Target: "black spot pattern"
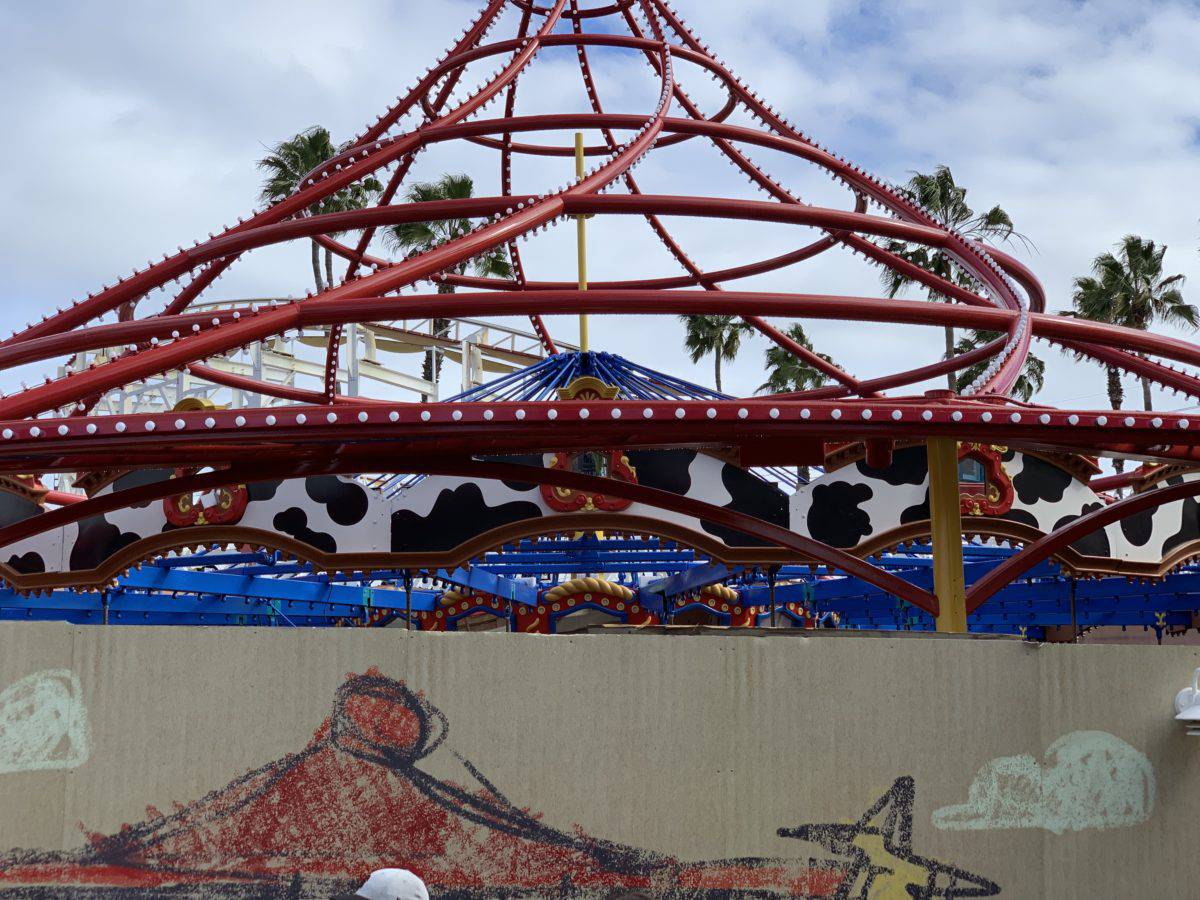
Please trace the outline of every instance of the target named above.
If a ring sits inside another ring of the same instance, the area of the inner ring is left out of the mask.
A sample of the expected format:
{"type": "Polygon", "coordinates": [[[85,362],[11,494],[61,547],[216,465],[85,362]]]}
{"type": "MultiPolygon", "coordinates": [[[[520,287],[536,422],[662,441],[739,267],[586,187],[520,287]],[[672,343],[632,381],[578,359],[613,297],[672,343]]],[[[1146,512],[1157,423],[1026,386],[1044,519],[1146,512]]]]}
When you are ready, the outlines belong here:
{"type": "MultiPolygon", "coordinates": [[[[1069,546],[1083,555],[1107,557],[1111,555],[1111,546],[1105,530],[1101,528],[1081,538],[1069,546]]],[[[1099,501],[1085,505],[1079,515],[1068,515],[1061,518],[1054,524],[1053,529],[1055,531],[1068,525],[1072,522],[1081,517],[1104,507],[1099,501]]]]}
{"type": "Polygon", "coordinates": [[[1186,498],[1181,505],[1181,518],[1179,530],[1164,542],[1162,550],[1163,556],[1170,554],[1173,550],[1190,542],[1200,540],[1200,502],[1193,498],[1186,498]]]}
{"type": "Polygon", "coordinates": [[[900,524],[906,524],[912,522],[928,521],[931,517],[929,494],[927,490],[921,503],[910,506],[903,510],[900,516],[900,524]]]}
{"type": "Polygon", "coordinates": [[[1018,509],[1014,508],[998,517],[1028,525],[1036,529],[1041,529],[1037,518],[1026,510],[1018,509]]]}
{"type": "MultiPolygon", "coordinates": [[[[545,467],[545,462],[542,454],[517,454],[505,456],[482,457],[486,460],[526,466],[539,469],[545,467]]],[[[503,480],[502,483],[511,490],[519,492],[527,492],[537,490],[539,486],[538,483],[503,480]]]]}
{"type": "Polygon", "coordinates": [[[97,567],[115,553],[135,542],[139,539],[139,535],[132,532],[122,532],[119,527],[108,522],[103,516],[83,520],[78,527],[78,536],[70,554],[69,565],[72,570],[90,569],[97,567]]]}
{"type": "Polygon", "coordinates": [[[335,476],[316,476],[305,479],[306,492],[310,498],[325,505],[327,513],[332,521],[340,525],[349,526],[362,521],[368,509],[368,498],[365,489],[356,483],[345,481],[335,476]]]}
{"type": "Polygon", "coordinates": [[[520,521],[540,518],[543,514],[540,506],[530,501],[512,501],[493,506],[488,505],[478,484],[468,481],[452,489],[448,488],[442,490],[429,513],[421,517],[411,510],[402,509],[393,512],[391,519],[391,548],[393,552],[439,551],[452,549],[472,538],[500,526],[520,521]]]}
{"type": "Polygon", "coordinates": [[[897,449],[893,455],[892,464],[885,469],[877,469],[869,466],[864,459],[856,463],[858,471],[869,478],[881,480],[893,486],[910,485],[919,485],[925,483],[928,473],[927,453],[924,447],[908,447],[897,449]]]}
{"type": "Polygon", "coordinates": [[[1134,513],[1122,518],[1119,523],[1122,531],[1126,539],[1135,546],[1145,546],[1151,539],[1153,532],[1153,521],[1157,509],[1151,508],[1134,513]]]}
{"type": "Polygon", "coordinates": [[[829,485],[819,484],[813,487],[811,504],[807,518],[808,531],[813,538],[834,547],[846,548],[855,546],[873,530],[867,512],[859,508],[859,504],[871,499],[874,490],[868,485],[836,481],[829,485]]]}
{"type": "Polygon", "coordinates": [[[18,556],[12,554],[7,561],[7,565],[16,572],[24,574],[42,573],[46,571],[44,559],[38,552],[30,551],[18,556]]]}
{"type": "Polygon", "coordinates": [[[1022,470],[1013,479],[1013,485],[1016,493],[1022,504],[1030,506],[1042,501],[1055,503],[1061,501],[1067,488],[1074,479],[1068,472],[1039,458],[1026,454],[1022,470]]]}
{"type": "MultiPolygon", "coordinates": [[[[160,469],[139,469],[124,474],[115,479],[111,486],[113,492],[165,481],[173,477],[174,470],[160,469]]],[[[130,508],[145,508],[161,502],[159,499],[132,504],[130,508]]]]}
{"type": "Polygon", "coordinates": [[[274,528],[318,549],[328,553],[333,553],[337,551],[337,544],[335,539],[332,535],[322,532],[316,532],[309,528],[306,511],[297,507],[290,507],[274,516],[273,521],[274,528]]]}
{"type": "Polygon", "coordinates": [[[696,451],[677,449],[672,450],[653,450],[631,451],[626,454],[636,471],[638,483],[685,496],[691,488],[690,468],[697,455],[696,451]]]}
{"type": "MultiPolygon", "coordinates": [[[[722,482],[731,499],[726,508],[747,514],[783,527],[788,527],[787,495],[775,486],[736,466],[724,464],[721,470],[722,482]]],[[[701,521],[702,528],[729,546],[774,546],[769,542],[714,523],[701,521]]],[[[686,466],[681,469],[686,474],[686,466]]]]}
{"type": "Polygon", "coordinates": [[[282,484],[282,480],[276,480],[272,481],[256,482],[247,485],[248,502],[258,502],[271,500],[275,497],[278,490],[282,484]]]}

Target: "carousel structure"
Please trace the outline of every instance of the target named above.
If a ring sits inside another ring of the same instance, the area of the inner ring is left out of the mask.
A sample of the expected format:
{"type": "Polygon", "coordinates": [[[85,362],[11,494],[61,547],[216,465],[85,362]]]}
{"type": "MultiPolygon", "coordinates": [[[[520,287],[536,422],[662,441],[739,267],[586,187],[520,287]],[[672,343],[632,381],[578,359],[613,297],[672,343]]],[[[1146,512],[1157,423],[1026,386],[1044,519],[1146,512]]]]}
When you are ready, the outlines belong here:
{"type": "Polygon", "coordinates": [[[1013,256],[945,227],[910,196],[814,140],[741,80],[664,0],[490,0],[431,68],[292,195],[123,275],[0,340],[0,367],[45,365],[46,381],[0,398],[0,618],[116,624],[204,624],[564,631],[600,622],[1007,632],[1058,640],[1104,624],[1176,633],[1196,626],[1200,599],[1199,415],[1054,408],[1010,396],[1036,340],[1191,398],[1200,397],[1200,347],[1175,338],[1051,314],[1038,278],[1013,256]],[[730,397],[588,344],[587,315],[634,316],[648,328],[674,326],[679,315],[731,315],[822,374],[825,385],[805,391],[730,397]],[[983,330],[998,336],[969,352],[862,379],[786,334],[784,319],[983,330]],[[255,250],[311,239],[341,261],[336,282],[309,297],[240,301],[216,297],[219,276],[255,250]],[[948,302],[747,289],[757,277],[805,271],[818,256],[848,252],[877,273],[890,270],[948,302]],[[751,198],[643,191],[638,166],[691,143],[732,165],[755,192],[751,198]],[[457,143],[494,155],[498,191],[462,199],[408,202],[416,160],[446,153],[457,143]],[[634,254],[617,280],[587,281],[587,230],[614,216],[672,262],[674,275],[647,274],[634,254]],[[768,225],[789,236],[786,253],[747,257],[721,269],[700,265],[673,222],[694,228],[768,225]],[[378,239],[384,228],[453,219],[471,223],[459,236],[409,255],[387,255],[378,239]],[[435,384],[387,360],[388,352],[438,353],[462,367],[462,392],[442,399],[435,384]],[[541,96],[547,78],[559,78],[570,61],[587,102],[557,111],[521,113],[517,95],[541,96]],[[644,82],[644,109],[609,112],[595,71],[598,60],[644,82]],[[576,249],[571,281],[539,276],[533,244],[566,230],[576,249]],[[372,178],[381,186],[368,208],[321,213],[321,202],[372,178]],[[925,248],[952,260],[950,279],[914,262],[897,247],[925,248]],[[547,316],[582,316],[578,348],[550,335],[547,316]],[[816,202],[791,176],[800,170],[836,189],[837,203],[816,202]],[[470,261],[501,253],[512,277],[467,275],[470,261]],[[932,382],[969,369],[979,373],[962,391],[923,389],[932,382]],[[1134,460],[1127,474],[1104,475],[1100,457],[1134,460]],[[562,173],[560,185],[533,184],[529,171],[562,173]]]}

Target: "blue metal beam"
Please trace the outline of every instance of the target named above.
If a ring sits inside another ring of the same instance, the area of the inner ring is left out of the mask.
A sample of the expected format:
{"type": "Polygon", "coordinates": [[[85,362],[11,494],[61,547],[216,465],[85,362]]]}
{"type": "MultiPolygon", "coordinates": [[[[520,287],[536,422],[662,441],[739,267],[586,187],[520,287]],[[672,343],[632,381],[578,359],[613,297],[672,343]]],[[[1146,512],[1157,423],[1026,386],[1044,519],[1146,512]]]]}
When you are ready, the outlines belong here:
{"type": "Polygon", "coordinates": [[[461,568],[456,569],[452,572],[442,569],[428,573],[434,578],[462,587],[528,605],[537,606],[537,588],[531,585],[498,575],[478,567],[473,567],[469,570],[461,568]]]}
{"type": "Polygon", "coordinates": [[[642,587],[642,594],[654,594],[667,597],[675,597],[725,580],[745,571],[745,567],[740,566],[731,568],[721,563],[712,563],[691,568],[686,571],[652,583],[642,587]]]}

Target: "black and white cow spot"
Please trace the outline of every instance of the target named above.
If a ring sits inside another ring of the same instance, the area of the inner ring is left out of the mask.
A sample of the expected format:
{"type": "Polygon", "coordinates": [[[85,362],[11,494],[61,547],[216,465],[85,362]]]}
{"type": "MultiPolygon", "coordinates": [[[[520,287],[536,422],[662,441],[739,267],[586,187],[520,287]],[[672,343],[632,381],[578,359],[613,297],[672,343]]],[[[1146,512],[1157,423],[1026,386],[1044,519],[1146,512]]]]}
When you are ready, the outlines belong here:
{"type": "Polygon", "coordinates": [[[855,546],[873,530],[868,512],[859,508],[860,504],[871,499],[874,493],[869,485],[836,481],[830,484],[815,484],[812,490],[812,500],[807,518],[808,532],[815,539],[834,547],[846,548],[855,546]]]}
{"type": "MultiPolygon", "coordinates": [[[[1070,544],[1072,549],[1084,555],[1106,557],[1111,555],[1111,545],[1107,534],[1102,527],[1070,544]]],[[[1054,532],[1068,525],[1079,518],[1103,508],[1104,504],[1100,502],[1085,504],[1080,514],[1064,516],[1053,525],[1054,532]]]]}
{"type": "Polygon", "coordinates": [[[884,469],[877,469],[869,466],[864,459],[855,464],[859,472],[869,478],[881,480],[892,486],[923,484],[927,480],[928,472],[927,454],[924,447],[908,447],[898,449],[894,452],[891,465],[884,469]]]}
{"type": "Polygon", "coordinates": [[[306,479],[305,486],[308,496],[315,501],[324,504],[330,519],[338,525],[348,526],[360,522],[367,513],[368,499],[366,491],[358,484],[343,480],[335,476],[315,476],[306,479]]]}
{"type": "Polygon", "coordinates": [[[1194,541],[1200,540],[1200,502],[1193,498],[1187,498],[1181,504],[1181,514],[1179,528],[1176,532],[1165,540],[1162,547],[1162,554],[1164,558],[1177,548],[1194,541]]]}
{"type": "Polygon", "coordinates": [[[1023,459],[1023,468],[1013,479],[1013,487],[1022,505],[1032,506],[1041,501],[1056,503],[1062,500],[1065,492],[1074,480],[1070,473],[1037,457],[1026,454],[1023,459]]]}
{"type": "Polygon", "coordinates": [[[1139,547],[1147,545],[1150,541],[1154,531],[1154,520],[1157,509],[1151,508],[1125,516],[1119,522],[1122,533],[1131,544],[1139,547]]]}
{"type": "MultiPolygon", "coordinates": [[[[787,496],[777,487],[736,466],[724,464],[721,469],[722,484],[731,499],[725,507],[783,527],[788,526],[787,496]]],[[[743,534],[737,530],[703,520],[702,528],[729,546],[772,546],[771,542],[743,534]]],[[[690,470],[685,467],[684,474],[690,470]]]]}
{"type": "Polygon", "coordinates": [[[117,526],[109,523],[102,515],[81,521],[78,526],[78,536],[71,551],[69,563],[71,569],[76,570],[96,568],[114,554],[138,540],[140,536],[133,532],[123,531],[117,526]]]}
{"type": "Polygon", "coordinates": [[[464,482],[455,487],[442,490],[426,515],[419,515],[411,509],[396,510],[391,517],[391,548],[393,552],[440,551],[452,549],[477,536],[498,527],[516,522],[543,517],[542,508],[533,502],[521,500],[489,505],[479,485],[473,482],[464,482]]]}
{"type": "Polygon", "coordinates": [[[912,522],[928,521],[931,517],[929,494],[927,490],[921,503],[909,506],[902,511],[900,517],[900,524],[906,524],[912,522]]]}
{"type": "Polygon", "coordinates": [[[999,518],[1021,523],[1040,530],[1039,520],[1033,514],[1025,510],[1017,508],[1013,508],[999,516],[999,518]]]}
{"type": "MultiPolygon", "coordinates": [[[[544,468],[545,462],[542,454],[516,454],[507,456],[493,457],[484,457],[484,459],[518,465],[522,465],[537,469],[544,468]]],[[[503,480],[502,483],[511,490],[519,492],[527,492],[539,489],[538,483],[503,480]]]]}
{"type": "Polygon", "coordinates": [[[42,573],[46,571],[45,561],[41,555],[34,551],[29,551],[20,555],[11,555],[7,561],[7,565],[16,572],[23,574],[31,574],[42,573]]]}
{"type": "Polygon", "coordinates": [[[324,532],[316,532],[308,527],[308,517],[306,511],[297,507],[291,507],[274,515],[273,524],[276,530],[287,534],[311,546],[328,553],[337,553],[337,542],[333,536],[324,532]]]}
{"type": "Polygon", "coordinates": [[[627,455],[637,474],[637,479],[640,484],[668,491],[681,495],[687,495],[691,487],[690,468],[697,455],[696,451],[679,449],[655,450],[630,451],[627,455]]]}
{"type": "Polygon", "coordinates": [[[248,502],[263,502],[268,501],[274,498],[279,488],[283,484],[283,480],[274,480],[272,481],[254,482],[247,485],[247,492],[248,502]]]}
{"type": "MultiPolygon", "coordinates": [[[[110,487],[113,492],[124,490],[169,480],[174,474],[173,470],[163,469],[138,469],[123,474],[114,480],[110,487]]],[[[162,502],[158,500],[151,500],[139,503],[131,504],[131,508],[138,509],[162,502]]]]}

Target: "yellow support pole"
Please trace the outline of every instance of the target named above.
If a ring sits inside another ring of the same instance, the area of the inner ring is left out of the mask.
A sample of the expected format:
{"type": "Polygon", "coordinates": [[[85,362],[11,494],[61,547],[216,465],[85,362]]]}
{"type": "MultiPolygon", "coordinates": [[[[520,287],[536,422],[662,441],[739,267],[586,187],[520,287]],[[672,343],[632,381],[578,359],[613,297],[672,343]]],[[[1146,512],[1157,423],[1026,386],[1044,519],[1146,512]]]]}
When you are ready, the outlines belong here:
{"type": "Polygon", "coordinates": [[[966,595],[963,565],[961,516],[958,465],[958,442],[951,438],[931,438],[926,441],[928,458],[930,511],[935,593],[938,599],[940,611],[936,621],[937,632],[967,633],[966,595]]]}
{"type": "MultiPolygon", "coordinates": [[[[586,216],[577,214],[577,246],[578,290],[583,291],[588,290],[587,273],[586,232],[586,216]]],[[[582,179],[585,169],[585,157],[583,136],[582,132],[575,132],[575,152],[576,174],[577,179],[582,179]]],[[[588,316],[580,313],[579,320],[579,333],[580,347],[585,352],[589,350],[588,316]]]]}

